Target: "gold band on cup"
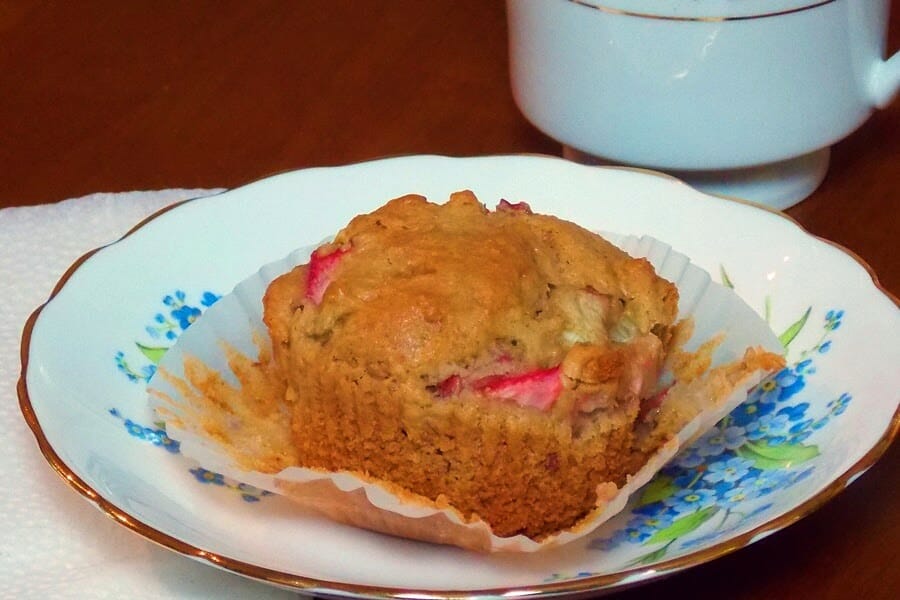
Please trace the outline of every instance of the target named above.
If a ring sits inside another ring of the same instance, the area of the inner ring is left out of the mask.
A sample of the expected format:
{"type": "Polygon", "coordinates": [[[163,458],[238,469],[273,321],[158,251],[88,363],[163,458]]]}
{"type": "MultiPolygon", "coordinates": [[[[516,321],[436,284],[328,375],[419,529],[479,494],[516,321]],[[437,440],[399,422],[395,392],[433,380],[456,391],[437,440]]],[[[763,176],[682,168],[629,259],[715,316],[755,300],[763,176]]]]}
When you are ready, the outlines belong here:
{"type": "Polygon", "coordinates": [[[808,5],[771,12],[748,15],[728,16],[684,16],[644,13],[606,6],[591,0],[567,0],[571,3],[610,14],[624,16],[658,20],[675,21],[716,22],[748,20],[775,17],[818,8],[832,3],[837,0],[822,0],[808,5]]]}

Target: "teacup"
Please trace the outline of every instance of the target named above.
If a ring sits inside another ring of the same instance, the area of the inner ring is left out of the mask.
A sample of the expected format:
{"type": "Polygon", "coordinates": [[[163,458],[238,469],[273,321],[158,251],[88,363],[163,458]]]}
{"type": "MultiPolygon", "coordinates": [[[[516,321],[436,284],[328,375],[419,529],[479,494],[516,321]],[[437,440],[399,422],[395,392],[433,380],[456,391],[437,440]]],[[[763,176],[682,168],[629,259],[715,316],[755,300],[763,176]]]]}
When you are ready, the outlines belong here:
{"type": "Polygon", "coordinates": [[[883,61],[890,0],[507,0],[512,89],[521,112],[537,127],[564,145],[564,155],[582,162],[615,162],[667,171],[704,190],[746,198],[781,210],[811,194],[826,175],[830,146],[858,128],[876,107],[886,107],[900,87],[900,54],[883,61]]]}

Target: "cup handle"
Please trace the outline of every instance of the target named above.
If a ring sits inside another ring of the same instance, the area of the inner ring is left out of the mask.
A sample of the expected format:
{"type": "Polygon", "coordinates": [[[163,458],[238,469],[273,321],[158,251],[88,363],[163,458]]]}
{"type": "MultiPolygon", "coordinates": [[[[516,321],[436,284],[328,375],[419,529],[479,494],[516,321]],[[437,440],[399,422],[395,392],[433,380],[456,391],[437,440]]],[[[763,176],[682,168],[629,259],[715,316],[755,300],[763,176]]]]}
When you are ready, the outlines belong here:
{"type": "Polygon", "coordinates": [[[878,61],[874,66],[869,80],[870,94],[873,104],[878,108],[884,108],[891,102],[900,89],[900,51],[885,61],[878,61]]]}

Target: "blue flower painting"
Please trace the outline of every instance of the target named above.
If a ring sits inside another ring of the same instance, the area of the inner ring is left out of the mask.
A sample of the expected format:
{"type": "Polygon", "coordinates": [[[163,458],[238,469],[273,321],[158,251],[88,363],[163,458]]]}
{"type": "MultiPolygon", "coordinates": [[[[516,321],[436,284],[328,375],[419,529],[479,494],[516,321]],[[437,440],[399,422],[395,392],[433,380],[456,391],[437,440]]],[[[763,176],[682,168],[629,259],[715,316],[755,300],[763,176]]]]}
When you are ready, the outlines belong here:
{"type": "MultiPolygon", "coordinates": [[[[839,329],[845,317],[844,310],[831,309],[824,313],[821,336],[810,347],[799,353],[799,360],[767,378],[750,391],[747,400],[668,464],[639,493],[630,510],[630,518],[614,533],[589,541],[589,549],[608,551],[626,544],[646,549],[629,566],[650,564],[664,558],[672,548],[688,549],[720,541],[773,507],[764,500],[771,494],[786,489],[811,476],[815,470],[814,460],[819,454],[818,446],[809,442],[812,436],[846,411],[852,400],[851,393],[843,393],[827,402],[811,402],[808,384],[816,374],[815,357],[827,353],[832,347],[832,334],[839,329]]],[[[811,307],[778,338],[786,348],[807,325],[812,312],[811,307]]]]}
{"type": "MultiPolygon", "coordinates": [[[[203,292],[196,301],[189,301],[187,292],[178,289],[172,293],[164,295],[161,302],[163,308],[152,316],[144,331],[150,339],[134,342],[135,351],[128,355],[121,349],[113,354],[116,369],[132,383],[146,384],[155,373],[157,365],[165,353],[183,332],[200,317],[203,311],[220,299],[219,295],[209,291],[203,292]]],[[[167,436],[163,423],[156,423],[151,426],[142,425],[124,416],[118,408],[113,408],[108,411],[111,416],[121,421],[128,434],[135,438],[162,448],[172,453],[180,453],[180,444],[167,436]]],[[[188,470],[197,482],[214,486],[237,493],[241,499],[247,502],[256,502],[271,493],[240,482],[232,481],[220,474],[198,467],[188,470]]]]}
{"type": "Polygon", "coordinates": [[[145,331],[151,340],[145,342],[137,341],[134,344],[138,352],[136,363],[135,357],[127,357],[125,352],[120,350],[115,353],[115,365],[130,381],[137,383],[146,383],[153,375],[159,362],[167,349],[171,346],[180,334],[184,331],[201,315],[203,310],[216,302],[221,296],[209,291],[203,292],[197,302],[188,302],[186,292],[177,289],[173,294],[166,294],[162,300],[164,310],[155,314],[150,325],[145,326],[145,331]]]}

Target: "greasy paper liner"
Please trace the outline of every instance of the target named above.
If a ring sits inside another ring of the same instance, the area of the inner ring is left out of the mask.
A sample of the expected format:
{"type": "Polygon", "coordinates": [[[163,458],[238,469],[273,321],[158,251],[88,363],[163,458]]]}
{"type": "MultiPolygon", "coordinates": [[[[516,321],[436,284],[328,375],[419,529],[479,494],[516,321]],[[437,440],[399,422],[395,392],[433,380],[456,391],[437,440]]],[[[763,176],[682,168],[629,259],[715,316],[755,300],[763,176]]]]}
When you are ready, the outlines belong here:
{"type": "MultiPolygon", "coordinates": [[[[715,406],[700,413],[654,454],[619,490],[599,490],[596,508],[573,527],[536,541],[522,535],[498,538],[482,520],[468,521],[460,512],[382,481],[349,472],[328,472],[292,466],[276,474],[248,471],[239,467],[222,444],[201,434],[198,423],[190,423],[190,402],[172,382],[184,379],[184,357],[193,357],[223,376],[228,384],[239,385],[229,367],[226,352],[227,346],[253,359],[259,355],[258,341],[268,339],[262,320],[262,297],[270,282],[296,265],[306,263],[316,246],[308,246],[261,268],[214,304],[177,341],[160,362],[158,374],[148,383],[150,405],[165,424],[168,436],[180,443],[181,453],[207,469],[261,489],[286,496],[305,507],[338,521],[399,536],[450,544],[481,551],[530,552],[567,543],[589,533],[626,507],[629,497],[650,480],[682,448],[690,444],[747,398],[747,392],[766,375],[761,371],[745,373],[727,397],[717,398],[715,406]]],[[[748,347],[757,347],[781,355],[784,349],[767,324],[731,290],[712,281],[709,274],[668,245],[653,238],[603,233],[604,237],[633,256],[648,258],[659,275],[675,283],[679,290],[679,318],[691,317],[694,323],[693,335],[683,349],[690,351],[719,333],[725,336],[713,355],[712,367],[740,361],[748,347]]]]}

